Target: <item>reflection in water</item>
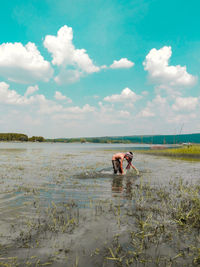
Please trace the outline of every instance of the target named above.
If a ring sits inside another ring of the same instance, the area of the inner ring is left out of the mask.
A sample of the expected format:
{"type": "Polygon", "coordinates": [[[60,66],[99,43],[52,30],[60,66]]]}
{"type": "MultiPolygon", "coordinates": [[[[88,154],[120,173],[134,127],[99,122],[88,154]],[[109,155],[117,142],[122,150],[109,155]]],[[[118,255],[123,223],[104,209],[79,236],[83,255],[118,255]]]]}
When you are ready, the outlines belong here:
{"type": "Polygon", "coordinates": [[[135,177],[123,176],[116,175],[113,179],[112,182],[112,196],[114,197],[118,197],[119,195],[123,197],[124,198],[128,199],[132,199],[132,190],[133,185],[136,180],[136,178],[135,177]]]}
{"type": "Polygon", "coordinates": [[[114,193],[118,192],[116,193],[119,193],[123,191],[123,177],[117,176],[113,178],[112,185],[112,192],[114,193]]]}

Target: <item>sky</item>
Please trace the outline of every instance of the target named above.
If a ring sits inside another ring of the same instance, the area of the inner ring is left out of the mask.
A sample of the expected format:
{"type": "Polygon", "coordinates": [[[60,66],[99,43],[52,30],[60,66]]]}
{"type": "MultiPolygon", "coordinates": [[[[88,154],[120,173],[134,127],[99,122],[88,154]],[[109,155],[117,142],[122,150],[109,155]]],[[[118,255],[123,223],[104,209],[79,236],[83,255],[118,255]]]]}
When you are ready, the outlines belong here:
{"type": "Polygon", "coordinates": [[[199,17],[200,1],[196,0],[166,0],[41,0],[14,0],[8,1],[2,0],[0,14],[0,132],[7,132],[24,133],[30,136],[43,136],[47,138],[140,135],[195,133],[200,133],[200,87],[199,83],[200,69],[200,22],[199,17]]]}

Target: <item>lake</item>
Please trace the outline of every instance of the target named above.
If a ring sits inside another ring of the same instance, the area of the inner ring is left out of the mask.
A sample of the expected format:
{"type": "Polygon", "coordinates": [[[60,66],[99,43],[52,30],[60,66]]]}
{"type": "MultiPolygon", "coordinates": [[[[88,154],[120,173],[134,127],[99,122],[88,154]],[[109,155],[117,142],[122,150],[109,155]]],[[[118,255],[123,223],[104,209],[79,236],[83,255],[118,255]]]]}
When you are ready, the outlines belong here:
{"type": "MultiPolygon", "coordinates": [[[[0,143],[0,158],[1,162],[0,177],[0,266],[11,264],[7,266],[43,266],[47,265],[56,266],[106,266],[114,266],[118,264],[123,264],[123,258],[117,257],[111,248],[116,236],[120,236],[124,251],[129,251],[128,241],[131,229],[135,229],[135,219],[127,215],[127,210],[133,210],[137,203],[134,193],[139,189],[147,192],[140,187],[148,185],[151,191],[165,188],[167,192],[174,189],[170,187],[170,183],[183,183],[194,186],[199,184],[200,162],[182,160],[138,154],[137,149],[148,149],[150,145],[122,144],[76,144],[54,143],[0,143]],[[133,164],[140,170],[140,176],[135,175],[134,170],[127,172],[125,176],[113,175],[111,159],[113,154],[118,151],[134,151],[133,164]]],[[[159,251],[160,255],[167,249],[169,255],[177,253],[177,246],[173,249],[165,244],[159,251]]],[[[136,266],[155,266],[153,261],[138,262],[136,266]]],[[[123,266],[135,266],[136,260],[133,256],[133,262],[123,266]]],[[[158,252],[151,252],[155,259],[158,252]]],[[[166,258],[166,267],[169,262],[166,258]]]]}

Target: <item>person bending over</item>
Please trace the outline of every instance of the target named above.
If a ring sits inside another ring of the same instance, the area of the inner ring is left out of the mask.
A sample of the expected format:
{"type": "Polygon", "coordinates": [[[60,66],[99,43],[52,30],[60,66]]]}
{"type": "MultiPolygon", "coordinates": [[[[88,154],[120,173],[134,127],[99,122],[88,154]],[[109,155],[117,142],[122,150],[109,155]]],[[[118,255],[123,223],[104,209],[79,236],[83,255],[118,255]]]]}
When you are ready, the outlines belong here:
{"type": "Polygon", "coordinates": [[[123,175],[124,173],[123,167],[123,163],[124,159],[126,159],[128,163],[128,166],[127,164],[126,169],[130,169],[131,166],[136,171],[137,175],[139,175],[139,171],[137,169],[131,162],[133,158],[133,153],[131,152],[128,152],[124,153],[117,153],[113,155],[112,160],[112,161],[114,172],[116,175],[117,173],[118,172],[123,175]]]}

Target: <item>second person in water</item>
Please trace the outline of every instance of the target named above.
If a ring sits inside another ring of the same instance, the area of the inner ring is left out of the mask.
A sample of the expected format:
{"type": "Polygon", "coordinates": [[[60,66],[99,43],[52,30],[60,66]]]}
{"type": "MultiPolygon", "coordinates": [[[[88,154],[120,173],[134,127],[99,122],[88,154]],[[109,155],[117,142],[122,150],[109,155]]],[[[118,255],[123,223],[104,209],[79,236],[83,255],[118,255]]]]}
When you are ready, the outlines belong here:
{"type": "Polygon", "coordinates": [[[123,175],[124,173],[123,167],[123,163],[124,159],[126,159],[128,163],[128,166],[127,164],[126,169],[130,169],[131,166],[136,171],[137,175],[139,175],[139,171],[137,169],[131,162],[133,158],[133,153],[131,152],[128,152],[124,153],[117,153],[113,155],[112,160],[112,161],[114,172],[116,175],[117,173],[118,172],[123,175]]]}

